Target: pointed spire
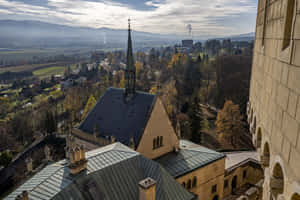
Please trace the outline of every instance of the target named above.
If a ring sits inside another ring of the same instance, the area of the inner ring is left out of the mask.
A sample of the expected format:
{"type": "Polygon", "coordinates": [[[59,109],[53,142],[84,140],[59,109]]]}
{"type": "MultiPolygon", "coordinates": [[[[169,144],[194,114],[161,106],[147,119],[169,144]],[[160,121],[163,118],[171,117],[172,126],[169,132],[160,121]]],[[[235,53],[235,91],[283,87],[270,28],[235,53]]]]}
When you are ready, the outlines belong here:
{"type": "Polygon", "coordinates": [[[136,70],[133,58],[132,45],[131,34],[130,19],[128,19],[128,39],[127,56],[127,60],[125,74],[125,96],[131,96],[135,94],[136,75],[136,70]]]}

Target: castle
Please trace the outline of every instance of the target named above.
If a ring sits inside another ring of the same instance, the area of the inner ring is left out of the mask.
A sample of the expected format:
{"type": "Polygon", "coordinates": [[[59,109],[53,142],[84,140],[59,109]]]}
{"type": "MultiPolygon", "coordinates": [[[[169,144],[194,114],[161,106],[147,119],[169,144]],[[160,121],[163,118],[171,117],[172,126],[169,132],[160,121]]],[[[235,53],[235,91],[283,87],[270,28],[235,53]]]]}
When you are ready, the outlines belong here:
{"type": "Polygon", "coordinates": [[[264,169],[263,199],[275,199],[296,200],[300,200],[300,92],[300,0],[259,0],[257,16],[254,54],[251,80],[250,95],[247,112],[248,112],[248,120],[254,143],[260,156],[260,161],[264,169]]]}
{"type": "MultiPolygon", "coordinates": [[[[258,160],[257,152],[253,151],[233,152],[217,152],[200,145],[181,139],[179,127],[174,130],[162,103],[157,95],[136,91],[135,86],[135,70],[133,58],[131,39],[131,30],[129,24],[128,35],[127,66],[125,73],[126,89],[109,88],[79,126],[74,128],[67,137],[66,144],[66,159],[50,164],[32,177],[5,198],[10,200],[47,199],[80,199],[155,200],[192,200],[201,199],[205,200],[238,199],[256,200],[261,198],[262,191],[263,173],[258,160]]],[[[28,171],[33,171],[32,160],[27,166],[28,171]]]]}

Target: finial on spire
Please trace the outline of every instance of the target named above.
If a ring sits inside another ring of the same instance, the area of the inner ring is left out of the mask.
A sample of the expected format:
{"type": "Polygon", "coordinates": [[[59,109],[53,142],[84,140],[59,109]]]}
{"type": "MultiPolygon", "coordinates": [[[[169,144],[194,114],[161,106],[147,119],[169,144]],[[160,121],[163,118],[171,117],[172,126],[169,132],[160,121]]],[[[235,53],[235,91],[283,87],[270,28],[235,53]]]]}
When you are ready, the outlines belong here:
{"type": "Polygon", "coordinates": [[[131,21],[130,17],[129,19],[128,17],[128,28],[129,32],[131,29],[130,25],[131,21]]]}

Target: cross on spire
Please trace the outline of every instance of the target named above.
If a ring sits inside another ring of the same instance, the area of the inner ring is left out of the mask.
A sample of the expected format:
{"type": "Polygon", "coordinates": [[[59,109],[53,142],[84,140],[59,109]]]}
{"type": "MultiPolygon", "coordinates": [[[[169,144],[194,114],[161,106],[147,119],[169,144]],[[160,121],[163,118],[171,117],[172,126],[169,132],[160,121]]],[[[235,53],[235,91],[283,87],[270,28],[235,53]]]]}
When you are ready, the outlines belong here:
{"type": "Polygon", "coordinates": [[[127,56],[127,60],[125,74],[125,96],[128,97],[132,96],[135,94],[136,76],[136,70],[133,58],[132,45],[131,34],[131,30],[130,23],[131,21],[129,17],[128,22],[128,39],[127,56]]]}

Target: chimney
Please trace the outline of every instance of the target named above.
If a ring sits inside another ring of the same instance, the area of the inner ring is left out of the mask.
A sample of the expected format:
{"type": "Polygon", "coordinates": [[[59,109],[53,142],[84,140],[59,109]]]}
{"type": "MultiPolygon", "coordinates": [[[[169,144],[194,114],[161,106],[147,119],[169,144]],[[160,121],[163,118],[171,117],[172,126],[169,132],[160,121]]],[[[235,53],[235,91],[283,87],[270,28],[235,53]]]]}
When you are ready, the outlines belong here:
{"type": "Polygon", "coordinates": [[[47,162],[52,161],[51,152],[50,148],[46,145],[44,148],[44,151],[46,159],[47,162]]]}
{"type": "Polygon", "coordinates": [[[115,137],[113,136],[110,137],[110,143],[112,143],[110,144],[115,143],[115,137]]]}
{"type": "Polygon", "coordinates": [[[134,150],[135,150],[135,145],[133,136],[132,138],[131,136],[130,141],[129,147],[134,150]]]}
{"type": "Polygon", "coordinates": [[[71,149],[69,153],[70,159],[69,167],[71,175],[75,175],[84,170],[87,168],[87,162],[88,162],[85,157],[85,152],[84,147],[83,145],[79,146],[81,147],[77,146],[76,147],[71,149]]]}
{"type": "Polygon", "coordinates": [[[15,200],[29,200],[29,195],[27,191],[24,191],[16,197],[15,200]]]}
{"type": "Polygon", "coordinates": [[[156,181],[149,177],[139,182],[139,200],[155,200],[156,186],[156,181]]]}
{"type": "Polygon", "coordinates": [[[32,162],[33,162],[31,158],[32,157],[27,157],[29,158],[25,159],[27,169],[27,173],[28,171],[29,173],[33,171],[33,166],[32,162]]]}

